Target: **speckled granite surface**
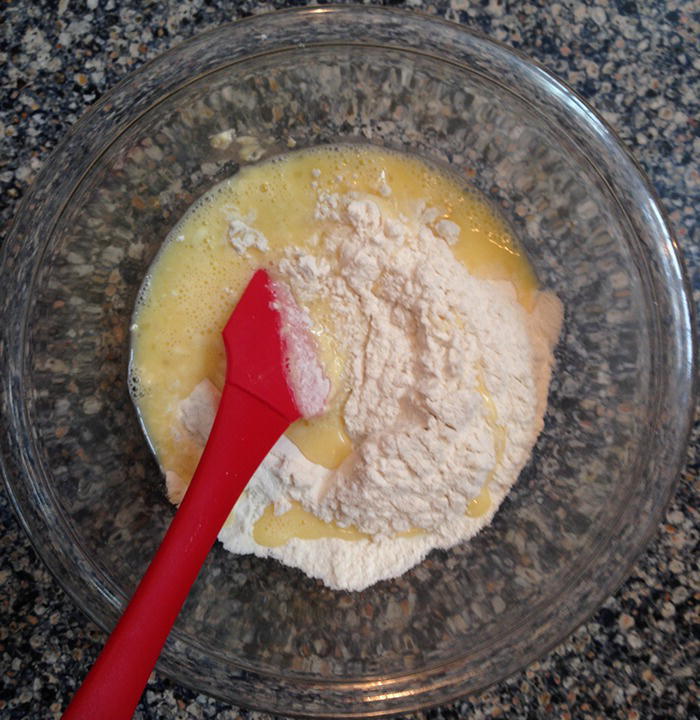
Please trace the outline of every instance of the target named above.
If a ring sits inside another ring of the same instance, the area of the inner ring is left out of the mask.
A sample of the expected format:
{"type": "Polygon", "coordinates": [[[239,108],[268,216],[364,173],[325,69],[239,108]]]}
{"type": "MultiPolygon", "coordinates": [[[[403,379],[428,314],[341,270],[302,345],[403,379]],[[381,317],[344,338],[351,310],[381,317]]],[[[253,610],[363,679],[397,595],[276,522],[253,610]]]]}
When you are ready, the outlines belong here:
{"type": "MultiPolygon", "coordinates": [[[[700,124],[700,58],[697,49],[700,27],[700,6],[696,1],[640,2],[625,0],[566,3],[453,0],[406,4],[465,23],[537,58],[583,94],[611,122],[650,177],[668,211],[689,268],[697,303],[700,299],[700,230],[696,219],[700,202],[700,124]]],[[[629,579],[593,618],[547,656],[489,691],[416,716],[430,718],[686,718],[700,717],[697,696],[700,577],[698,570],[698,433],[696,429],[678,493],[653,543],[635,566],[629,579]]],[[[0,137],[1,227],[6,230],[19,198],[58,140],[96,98],[142,62],[196,32],[226,20],[296,3],[241,2],[234,6],[221,2],[122,2],[94,0],[82,4],[63,0],[56,4],[5,2],[2,9],[0,137]]],[[[56,718],[67,701],[65,679],[81,677],[103,642],[102,632],[84,620],[38,560],[14,517],[4,494],[0,494],[0,661],[4,679],[0,691],[0,718],[56,718]]],[[[153,675],[136,718],[261,718],[265,715],[229,707],[153,675]]]]}

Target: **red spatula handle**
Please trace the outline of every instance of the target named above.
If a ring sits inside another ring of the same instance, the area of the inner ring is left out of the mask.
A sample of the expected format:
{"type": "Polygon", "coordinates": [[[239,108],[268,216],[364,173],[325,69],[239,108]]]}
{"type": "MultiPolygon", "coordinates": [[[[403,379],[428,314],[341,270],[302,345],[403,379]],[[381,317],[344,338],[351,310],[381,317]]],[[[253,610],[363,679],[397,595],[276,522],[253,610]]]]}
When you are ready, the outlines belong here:
{"type": "Polygon", "coordinates": [[[248,481],[272,446],[295,418],[285,417],[256,397],[235,386],[227,384],[224,389],[212,431],[194,477],[163,541],[114,631],[63,716],[63,720],[126,720],[132,716],[146,683],[173,624],[204,561],[229,513],[248,481]]]}

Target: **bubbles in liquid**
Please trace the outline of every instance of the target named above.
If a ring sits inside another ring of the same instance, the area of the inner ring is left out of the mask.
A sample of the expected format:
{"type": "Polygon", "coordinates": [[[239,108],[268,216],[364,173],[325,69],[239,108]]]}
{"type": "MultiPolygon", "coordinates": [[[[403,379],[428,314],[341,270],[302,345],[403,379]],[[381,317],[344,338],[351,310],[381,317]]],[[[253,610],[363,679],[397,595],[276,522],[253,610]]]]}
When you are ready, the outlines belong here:
{"type": "Polygon", "coordinates": [[[140,378],[137,372],[130,365],[129,369],[127,382],[129,394],[135,402],[143,398],[145,392],[141,384],[140,378]]]}
{"type": "Polygon", "coordinates": [[[133,328],[137,325],[136,318],[144,305],[148,302],[151,283],[151,277],[150,273],[147,273],[143,280],[136,297],[134,311],[132,317],[132,323],[131,327],[133,328]]]}

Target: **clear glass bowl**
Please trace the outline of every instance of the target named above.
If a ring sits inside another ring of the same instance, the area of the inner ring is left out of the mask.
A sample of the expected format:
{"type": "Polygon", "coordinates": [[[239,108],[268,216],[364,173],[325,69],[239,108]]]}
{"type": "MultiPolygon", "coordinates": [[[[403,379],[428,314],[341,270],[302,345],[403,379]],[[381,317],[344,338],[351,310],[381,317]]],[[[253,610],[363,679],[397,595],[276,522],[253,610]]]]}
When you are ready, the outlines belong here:
{"type": "Polygon", "coordinates": [[[79,606],[105,630],[114,624],[173,514],[127,393],[128,327],[136,291],[161,241],[192,200],[249,161],[324,142],[363,141],[405,150],[448,164],[496,203],[514,227],[543,283],[561,296],[567,310],[545,427],[533,457],[491,526],[471,542],[448,552],[434,552],[415,570],[358,594],[338,593],[278,563],[213,550],[164,651],[158,668],[184,684],[235,703],[287,714],[346,716],[398,712],[438,703],[496,682],[540,655],[575,629],[622,580],[660,521],[681,462],[693,400],[693,327],[687,287],[673,239],[649,184],[611,131],[587,105],[537,64],[464,28],[421,16],[372,8],[336,6],[267,15],[202,34],[150,63],[108,94],[75,126],[27,195],[5,248],[0,276],[1,345],[4,477],[19,516],[42,557],[79,606]],[[227,148],[213,147],[210,136],[232,128],[236,138],[227,148]]]}

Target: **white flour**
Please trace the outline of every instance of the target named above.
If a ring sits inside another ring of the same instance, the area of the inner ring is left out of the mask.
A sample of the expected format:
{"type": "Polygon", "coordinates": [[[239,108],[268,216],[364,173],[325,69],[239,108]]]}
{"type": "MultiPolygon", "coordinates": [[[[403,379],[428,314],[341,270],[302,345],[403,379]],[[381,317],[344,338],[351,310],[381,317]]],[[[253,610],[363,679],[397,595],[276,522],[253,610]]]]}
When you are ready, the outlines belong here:
{"type": "Polygon", "coordinates": [[[308,313],[298,306],[290,291],[284,283],[272,281],[272,289],[275,299],[274,305],[281,316],[281,332],[284,349],[287,381],[292,390],[297,407],[303,417],[313,417],[322,414],[330,389],[330,382],[325,375],[318,356],[318,350],[311,332],[312,322],[308,313]]]}
{"type": "MultiPolygon", "coordinates": [[[[301,305],[325,297],[338,320],[347,359],[349,393],[343,417],[355,450],[336,471],[309,462],[284,436],[259,468],[219,536],[229,551],[273,557],[337,589],[360,590],[380,580],[402,574],[435,547],[448,548],[468,538],[487,525],[527,460],[542,426],[552,355],[561,322],[561,304],[551,295],[540,293],[532,316],[518,303],[512,284],[472,278],[448,247],[458,239],[459,226],[440,218],[437,210],[418,206],[413,217],[385,218],[380,209],[380,196],[320,194],[316,215],[327,230],[320,240],[320,256],[292,248],[277,269],[301,305]],[[372,540],[294,539],[277,548],[260,547],[252,538],[253,525],[272,501],[278,514],[288,510],[293,499],[324,520],[354,526],[372,536],[372,540]],[[466,509],[486,484],[492,506],[480,517],[468,517],[466,509]],[[418,528],[424,531],[404,538],[396,535],[418,528]]],[[[194,437],[207,437],[217,400],[208,387],[197,389],[183,405],[183,424],[194,437]],[[213,405],[202,414],[201,398],[209,398],[213,405]]],[[[247,226],[234,244],[262,249],[265,243],[247,226]]],[[[167,481],[173,497],[177,495],[177,477],[167,481]]]]}
{"type": "Polygon", "coordinates": [[[269,248],[268,241],[264,234],[250,225],[254,218],[246,218],[245,220],[237,215],[235,208],[231,208],[228,217],[229,223],[227,236],[229,241],[236,251],[240,253],[244,253],[251,247],[256,248],[264,252],[269,248]]]}

